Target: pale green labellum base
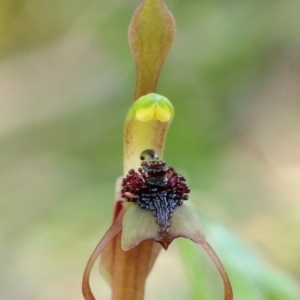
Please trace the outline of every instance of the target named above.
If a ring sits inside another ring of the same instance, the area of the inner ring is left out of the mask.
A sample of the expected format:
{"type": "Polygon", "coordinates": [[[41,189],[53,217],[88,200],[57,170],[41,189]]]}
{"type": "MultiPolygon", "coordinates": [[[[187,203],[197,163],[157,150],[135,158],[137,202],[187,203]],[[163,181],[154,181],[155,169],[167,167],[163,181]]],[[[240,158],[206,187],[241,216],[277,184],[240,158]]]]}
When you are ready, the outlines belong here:
{"type": "MultiPolygon", "coordinates": [[[[121,241],[122,248],[125,251],[129,250],[146,240],[154,240],[160,242],[162,239],[158,232],[159,227],[155,220],[155,218],[150,211],[142,209],[136,204],[132,203],[125,214],[123,220],[123,229],[121,241]]],[[[169,231],[169,237],[170,243],[174,238],[182,237],[190,239],[199,244],[202,244],[206,242],[204,231],[197,215],[184,204],[175,208],[173,212],[172,221],[169,231]]]]}

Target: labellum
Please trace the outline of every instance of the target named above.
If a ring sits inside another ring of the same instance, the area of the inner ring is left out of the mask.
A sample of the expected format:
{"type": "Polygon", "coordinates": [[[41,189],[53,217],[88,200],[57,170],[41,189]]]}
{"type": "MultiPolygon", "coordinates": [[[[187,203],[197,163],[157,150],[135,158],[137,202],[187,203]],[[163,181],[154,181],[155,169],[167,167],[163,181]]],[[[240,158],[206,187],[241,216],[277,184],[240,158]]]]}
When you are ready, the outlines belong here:
{"type": "Polygon", "coordinates": [[[143,209],[150,210],[159,227],[158,231],[160,238],[155,240],[158,242],[166,249],[170,243],[169,230],[172,220],[172,216],[173,210],[182,205],[184,200],[188,200],[188,194],[190,191],[185,182],[185,178],[177,173],[174,168],[167,167],[164,161],[160,160],[154,149],[149,149],[142,152],[140,157],[142,161],[141,166],[137,172],[132,168],[123,180],[121,193],[123,198],[127,201],[136,203],[143,209]]]}

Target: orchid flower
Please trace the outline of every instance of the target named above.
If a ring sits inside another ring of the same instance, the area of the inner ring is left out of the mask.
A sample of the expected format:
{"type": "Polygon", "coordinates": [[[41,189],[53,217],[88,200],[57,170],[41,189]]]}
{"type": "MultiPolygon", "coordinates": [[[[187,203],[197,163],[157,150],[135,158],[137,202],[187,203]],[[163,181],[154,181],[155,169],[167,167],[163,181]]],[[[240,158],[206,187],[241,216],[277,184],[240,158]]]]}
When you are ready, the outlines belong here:
{"type": "Polygon", "coordinates": [[[124,139],[124,175],[117,180],[115,205],[112,225],[105,234],[96,247],[89,260],[85,269],[82,284],[82,292],[86,300],[95,300],[89,284],[90,271],[101,253],[101,271],[111,285],[113,300],[143,300],[146,280],[162,247],[167,250],[173,239],[180,237],[188,238],[201,246],[211,258],[218,269],[224,284],[224,300],[234,299],[229,279],[223,266],[218,257],[207,241],[197,215],[184,203],[188,198],[189,189],[183,176],[179,175],[174,168],[168,167],[162,159],[165,139],[170,124],[174,116],[174,108],[171,102],[165,97],[155,93],[157,83],[160,72],[173,42],[175,34],[175,22],[173,16],[163,2],[159,0],[145,0],[138,8],[134,14],[129,27],[129,41],[131,49],[137,68],[137,79],[135,93],[135,100],[129,109],[125,122],[124,139]]]}

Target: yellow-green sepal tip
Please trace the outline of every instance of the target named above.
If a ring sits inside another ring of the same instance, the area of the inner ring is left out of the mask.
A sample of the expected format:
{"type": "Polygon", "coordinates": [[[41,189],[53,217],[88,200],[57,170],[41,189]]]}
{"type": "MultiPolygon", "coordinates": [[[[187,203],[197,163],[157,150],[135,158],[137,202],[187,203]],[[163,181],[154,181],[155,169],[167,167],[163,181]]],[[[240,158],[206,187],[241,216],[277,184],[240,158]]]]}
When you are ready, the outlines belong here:
{"type": "Polygon", "coordinates": [[[151,93],[141,97],[134,102],[130,109],[130,115],[131,119],[133,117],[142,122],[146,122],[155,119],[161,122],[166,122],[170,120],[174,117],[174,108],[171,102],[165,97],[161,95],[155,93],[151,93]]]}

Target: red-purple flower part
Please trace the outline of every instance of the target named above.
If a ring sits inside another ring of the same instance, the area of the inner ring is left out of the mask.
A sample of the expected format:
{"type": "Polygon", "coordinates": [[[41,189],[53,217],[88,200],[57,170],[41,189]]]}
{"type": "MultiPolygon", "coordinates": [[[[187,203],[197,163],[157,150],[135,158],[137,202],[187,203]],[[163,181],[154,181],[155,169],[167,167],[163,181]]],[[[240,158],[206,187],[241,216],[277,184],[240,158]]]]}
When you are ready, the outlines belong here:
{"type": "Polygon", "coordinates": [[[164,161],[160,160],[155,151],[150,149],[142,152],[141,157],[142,161],[141,166],[136,173],[132,168],[123,180],[121,195],[126,201],[135,202],[143,209],[150,210],[156,219],[156,223],[160,226],[158,231],[161,239],[157,241],[164,245],[169,242],[169,229],[171,225],[173,210],[178,206],[182,205],[184,200],[188,200],[188,194],[190,190],[185,182],[185,178],[177,173],[173,168],[166,166],[164,161]]]}

